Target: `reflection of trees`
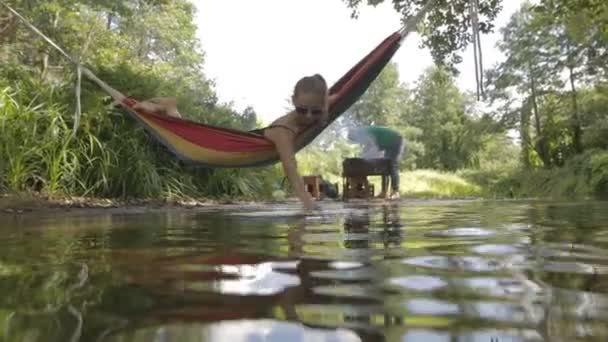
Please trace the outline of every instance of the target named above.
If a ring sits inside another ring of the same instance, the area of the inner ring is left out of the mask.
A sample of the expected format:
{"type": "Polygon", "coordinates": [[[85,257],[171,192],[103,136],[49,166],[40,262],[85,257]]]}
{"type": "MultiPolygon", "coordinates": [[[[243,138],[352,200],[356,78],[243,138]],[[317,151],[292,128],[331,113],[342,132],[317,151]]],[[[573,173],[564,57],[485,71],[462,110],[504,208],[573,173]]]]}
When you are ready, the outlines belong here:
{"type": "MultiPolygon", "coordinates": [[[[344,265],[353,264],[355,268],[342,269],[332,263],[338,259],[312,253],[307,247],[311,242],[307,242],[307,235],[311,233],[305,219],[290,223],[286,238],[288,248],[283,252],[286,257],[262,257],[237,253],[229,255],[216,255],[192,253],[188,255],[149,261],[139,260],[140,264],[155,264],[155,273],[131,273],[133,285],[121,288],[119,298],[127,296],[130,291],[143,292],[155,301],[147,310],[130,314],[135,317],[118,335],[146,327],[164,327],[185,322],[198,323],[213,323],[226,320],[257,319],[269,318],[297,322],[313,328],[333,329],[337,327],[343,327],[355,332],[365,341],[384,340],[382,330],[377,327],[378,321],[374,316],[383,315],[383,301],[371,295],[350,293],[349,288],[373,289],[374,284],[372,275],[366,274],[366,270],[373,271],[371,256],[383,254],[383,248],[400,245],[400,227],[397,207],[382,209],[380,222],[370,223],[370,214],[346,216],[343,233],[360,235],[356,240],[346,239],[343,243],[344,249],[360,249],[375,252],[351,255],[344,265]],[[277,272],[298,277],[299,284],[286,286],[272,294],[264,294],[254,288],[243,288],[251,284],[251,275],[263,269],[270,272],[268,280],[279,279],[277,272]],[[226,288],[220,285],[226,279],[234,284],[226,288]],[[324,292],[319,289],[335,289],[339,292],[324,292]],[[227,291],[241,288],[241,293],[227,291]],[[343,279],[344,274],[350,275],[343,279]]],[[[243,231],[233,226],[236,236],[222,238],[226,244],[234,244],[245,235],[243,231]]],[[[385,315],[384,325],[402,324],[402,318],[385,315]]],[[[281,236],[279,232],[272,234],[273,228],[265,221],[266,229],[258,234],[281,236]]],[[[276,251],[266,255],[280,255],[276,251]]],[[[229,250],[240,250],[236,245],[229,250]]]]}
{"type": "MultiPolygon", "coordinates": [[[[539,325],[539,329],[548,340],[563,341],[571,340],[587,334],[598,340],[608,340],[608,330],[605,323],[608,318],[608,297],[603,294],[608,284],[608,278],[605,273],[601,275],[592,267],[575,262],[570,264],[578,268],[580,272],[558,272],[544,268],[545,256],[536,256],[536,272],[531,272],[538,283],[543,285],[544,293],[542,302],[543,318],[539,325]],[[598,291],[596,293],[580,291],[598,291]]],[[[599,222],[605,222],[605,210],[598,210],[596,203],[550,205],[540,209],[535,222],[551,229],[543,229],[541,238],[535,239],[531,247],[538,255],[542,252],[567,252],[565,259],[569,259],[568,253],[579,253],[578,260],[588,254],[592,263],[596,261],[594,257],[597,250],[591,247],[595,245],[594,233],[606,227],[599,222]]],[[[555,267],[559,267],[560,257],[553,257],[555,267]]]]}
{"type": "Polygon", "coordinates": [[[89,286],[89,266],[85,263],[75,263],[71,262],[66,265],[59,265],[43,270],[38,270],[26,268],[2,280],[2,285],[12,288],[12,293],[2,289],[2,293],[11,294],[2,298],[0,316],[4,316],[2,336],[8,341],[80,341],[83,333],[84,313],[86,304],[94,304],[102,290],[89,286]]]}

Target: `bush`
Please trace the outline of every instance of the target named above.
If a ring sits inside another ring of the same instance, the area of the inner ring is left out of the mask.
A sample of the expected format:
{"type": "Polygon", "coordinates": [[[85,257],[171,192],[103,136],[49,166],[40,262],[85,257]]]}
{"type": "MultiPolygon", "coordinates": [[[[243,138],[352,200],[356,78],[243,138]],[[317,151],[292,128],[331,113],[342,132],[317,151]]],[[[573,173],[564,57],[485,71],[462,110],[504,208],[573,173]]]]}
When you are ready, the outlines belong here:
{"type": "Polygon", "coordinates": [[[579,199],[597,197],[604,198],[608,197],[608,150],[591,150],[567,160],[563,167],[550,169],[520,170],[505,181],[511,183],[514,197],[537,197],[559,199],[579,199]]]}

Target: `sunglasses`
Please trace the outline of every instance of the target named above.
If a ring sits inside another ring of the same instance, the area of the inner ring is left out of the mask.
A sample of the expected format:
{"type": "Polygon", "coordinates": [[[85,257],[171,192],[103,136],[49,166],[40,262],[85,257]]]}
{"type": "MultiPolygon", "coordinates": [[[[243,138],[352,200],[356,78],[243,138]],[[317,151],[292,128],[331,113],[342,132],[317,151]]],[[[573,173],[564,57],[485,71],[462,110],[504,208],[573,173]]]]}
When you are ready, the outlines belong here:
{"type": "Polygon", "coordinates": [[[312,115],[316,116],[319,116],[323,114],[323,110],[319,108],[309,108],[300,106],[296,106],[295,109],[298,114],[304,115],[308,113],[309,111],[312,115]]]}

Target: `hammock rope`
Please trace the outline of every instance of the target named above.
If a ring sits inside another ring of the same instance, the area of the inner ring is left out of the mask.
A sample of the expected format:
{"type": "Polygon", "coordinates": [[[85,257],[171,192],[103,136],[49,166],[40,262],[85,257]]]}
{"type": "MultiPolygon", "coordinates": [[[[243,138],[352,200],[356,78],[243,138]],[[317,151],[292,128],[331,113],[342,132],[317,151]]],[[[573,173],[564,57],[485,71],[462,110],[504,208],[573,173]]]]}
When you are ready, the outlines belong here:
{"type": "Polygon", "coordinates": [[[477,100],[485,99],[485,95],[483,83],[483,65],[482,52],[480,40],[479,25],[479,4],[478,0],[470,0],[469,7],[470,15],[471,19],[472,37],[474,60],[475,68],[476,90],[477,100]]]}

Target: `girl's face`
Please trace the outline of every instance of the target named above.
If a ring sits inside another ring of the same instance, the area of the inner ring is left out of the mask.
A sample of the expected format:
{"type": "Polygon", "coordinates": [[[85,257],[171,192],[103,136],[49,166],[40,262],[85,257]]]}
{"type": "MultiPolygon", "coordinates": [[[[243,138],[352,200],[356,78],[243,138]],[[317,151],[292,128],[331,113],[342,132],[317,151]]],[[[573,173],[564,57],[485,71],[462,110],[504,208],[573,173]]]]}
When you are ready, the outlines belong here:
{"type": "Polygon", "coordinates": [[[298,124],[303,125],[308,125],[322,121],[327,113],[327,97],[313,92],[302,92],[292,98],[295,108],[296,113],[297,111],[298,124]]]}

